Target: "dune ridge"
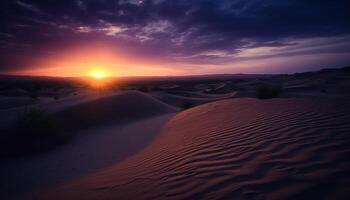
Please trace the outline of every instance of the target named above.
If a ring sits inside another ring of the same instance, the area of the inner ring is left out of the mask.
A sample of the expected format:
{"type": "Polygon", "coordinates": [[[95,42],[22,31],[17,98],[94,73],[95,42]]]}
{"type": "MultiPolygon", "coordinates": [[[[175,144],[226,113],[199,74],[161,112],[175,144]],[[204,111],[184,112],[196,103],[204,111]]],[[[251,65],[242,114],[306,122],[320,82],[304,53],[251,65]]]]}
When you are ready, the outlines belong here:
{"type": "MultiPolygon", "coordinates": [[[[126,91],[128,92],[89,93],[82,96],[74,96],[73,98],[58,100],[53,108],[50,103],[42,105],[43,108],[48,107],[48,111],[52,114],[55,122],[59,123],[59,128],[65,129],[61,133],[69,135],[69,142],[62,144],[56,148],[41,152],[37,154],[26,154],[32,149],[24,147],[30,140],[10,140],[1,146],[2,152],[14,152],[18,151],[18,157],[13,157],[5,155],[0,165],[0,179],[1,196],[6,199],[28,199],[32,194],[46,189],[100,169],[117,163],[136,153],[152,142],[165,122],[175,113],[176,109],[146,94],[136,91],[126,91]]],[[[7,111],[15,116],[16,112],[26,108],[21,107],[7,111]]]]}
{"type": "Polygon", "coordinates": [[[235,96],[237,92],[232,92],[225,94],[210,94],[195,92],[178,92],[160,93],[155,92],[151,93],[151,95],[160,100],[170,105],[176,106],[178,107],[182,107],[185,102],[189,103],[193,105],[199,105],[205,103],[231,98],[235,96]]]}
{"type": "Polygon", "coordinates": [[[176,108],[170,106],[146,94],[136,91],[128,91],[100,98],[66,107],[65,109],[58,111],[55,115],[62,125],[69,129],[78,129],[87,128],[95,126],[99,126],[111,123],[116,124],[120,124],[141,119],[152,116],[169,113],[176,111],[176,108]]]}
{"type": "Polygon", "coordinates": [[[349,99],[296,99],[284,99],[260,100],[244,99],[224,100],[203,105],[179,113],[167,123],[163,130],[156,140],[142,151],[121,163],[109,168],[54,189],[43,195],[40,199],[346,199],[350,193],[348,186],[350,182],[350,161],[348,157],[350,150],[350,103],[349,99]]]}

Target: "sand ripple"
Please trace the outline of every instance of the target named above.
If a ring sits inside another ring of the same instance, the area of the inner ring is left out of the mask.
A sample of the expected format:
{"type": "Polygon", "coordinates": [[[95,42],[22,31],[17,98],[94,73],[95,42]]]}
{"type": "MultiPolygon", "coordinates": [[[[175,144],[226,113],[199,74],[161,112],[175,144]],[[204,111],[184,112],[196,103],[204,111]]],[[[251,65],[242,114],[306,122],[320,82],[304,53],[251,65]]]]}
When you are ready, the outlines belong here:
{"type": "Polygon", "coordinates": [[[350,104],[348,100],[316,99],[276,99],[263,101],[252,99],[237,99],[220,101],[196,107],[180,113],[169,121],[156,141],[141,152],[122,163],[51,191],[43,198],[50,199],[228,199],[346,199],[350,194],[349,188],[350,182],[350,104]]]}

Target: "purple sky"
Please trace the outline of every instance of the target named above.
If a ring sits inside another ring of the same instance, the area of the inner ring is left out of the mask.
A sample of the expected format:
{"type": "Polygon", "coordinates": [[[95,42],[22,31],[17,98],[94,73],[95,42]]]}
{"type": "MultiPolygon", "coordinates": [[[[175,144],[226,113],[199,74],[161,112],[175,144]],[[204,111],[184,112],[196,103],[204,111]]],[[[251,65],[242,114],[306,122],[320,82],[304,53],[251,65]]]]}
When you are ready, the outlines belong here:
{"type": "Polygon", "coordinates": [[[93,67],[101,64],[117,75],[169,75],[211,74],[230,73],[290,73],[315,70],[325,67],[342,67],[350,64],[350,1],[346,0],[190,0],[64,0],[57,1],[42,0],[1,0],[0,5],[0,72],[13,73],[19,72],[32,74],[37,72],[41,75],[47,71],[52,74],[62,68],[66,75],[75,75],[85,67],[93,67]]]}

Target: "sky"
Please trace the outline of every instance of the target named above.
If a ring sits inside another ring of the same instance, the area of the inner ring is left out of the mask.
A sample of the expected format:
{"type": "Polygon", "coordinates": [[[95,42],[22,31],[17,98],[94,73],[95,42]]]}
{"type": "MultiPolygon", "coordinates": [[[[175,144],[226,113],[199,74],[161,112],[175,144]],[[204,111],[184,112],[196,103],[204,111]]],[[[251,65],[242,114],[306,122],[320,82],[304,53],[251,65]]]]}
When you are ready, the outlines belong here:
{"type": "Polygon", "coordinates": [[[58,0],[0,0],[0,73],[21,75],[60,76],[80,76],[88,74],[92,70],[101,69],[112,76],[156,76],[237,73],[292,73],[317,70],[323,68],[350,66],[350,0],[344,0],[58,0]]]}

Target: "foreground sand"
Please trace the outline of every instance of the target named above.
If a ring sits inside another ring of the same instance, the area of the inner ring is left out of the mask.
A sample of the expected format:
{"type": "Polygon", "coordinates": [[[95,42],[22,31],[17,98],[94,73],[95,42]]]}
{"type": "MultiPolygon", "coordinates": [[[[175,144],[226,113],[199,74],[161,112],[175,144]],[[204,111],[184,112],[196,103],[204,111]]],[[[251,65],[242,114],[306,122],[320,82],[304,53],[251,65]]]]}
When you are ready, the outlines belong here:
{"type": "Polygon", "coordinates": [[[163,124],[173,115],[167,114],[139,121],[122,126],[119,125],[107,126],[82,132],[76,139],[68,144],[61,147],[52,152],[11,160],[4,160],[0,165],[0,183],[2,199],[10,200],[21,199],[26,199],[34,194],[76,178],[93,172],[97,170],[117,163],[123,160],[141,150],[150,143],[155,138],[163,124]]]}
{"type": "MultiPolygon", "coordinates": [[[[34,193],[42,191],[46,189],[73,179],[93,172],[97,170],[117,163],[141,150],[153,140],[159,132],[163,125],[175,113],[175,109],[145,94],[134,91],[127,92],[100,94],[96,95],[94,93],[54,102],[48,105],[44,104],[42,106],[47,107],[53,112],[55,117],[67,127],[67,134],[73,134],[77,136],[67,144],[48,152],[20,157],[6,158],[0,162],[0,189],[1,199],[26,199],[34,193]]],[[[4,111],[15,113],[24,108],[20,107],[4,111]]],[[[14,146],[11,148],[18,148],[18,146],[14,146]]]]}
{"type": "Polygon", "coordinates": [[[239,99],[227,100],[206,104],[180,113],[170,120],[156,140],[142,151],[121,163],[109,168],[54,189],[40,196],[41,199],[158,199],[347,199],[350,194],[350,159],[350,103],[349,99],[333,99],[276,99],[263,101],[254,99],[239,99]]]}

